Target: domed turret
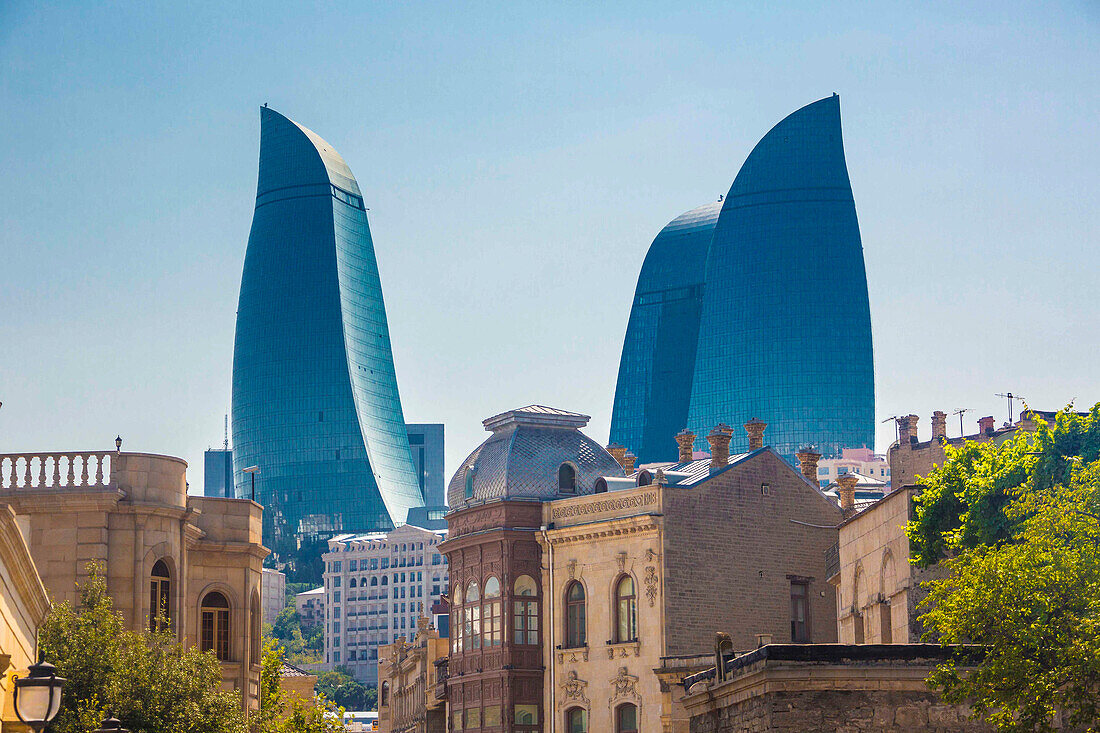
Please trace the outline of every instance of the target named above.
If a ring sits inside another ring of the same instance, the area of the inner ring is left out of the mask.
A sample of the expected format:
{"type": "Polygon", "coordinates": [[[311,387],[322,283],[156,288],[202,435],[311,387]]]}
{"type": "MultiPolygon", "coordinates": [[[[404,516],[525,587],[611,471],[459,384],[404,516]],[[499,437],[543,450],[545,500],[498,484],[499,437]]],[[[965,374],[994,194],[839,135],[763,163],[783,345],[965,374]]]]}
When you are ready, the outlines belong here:
{"type": "Polygon", "coordinates": [[[579,431],[589,422],[589,416],[549,407],[534,405],[502,413],[484,420],[483,425],[493,434],[465,459],[448,485],[448,505],[455,510],[469,502],[517,498],[550,499],[564,495],[593,493],[594,481],[601,476],[625,476],[622,467],[603,447],[579,431]]]}

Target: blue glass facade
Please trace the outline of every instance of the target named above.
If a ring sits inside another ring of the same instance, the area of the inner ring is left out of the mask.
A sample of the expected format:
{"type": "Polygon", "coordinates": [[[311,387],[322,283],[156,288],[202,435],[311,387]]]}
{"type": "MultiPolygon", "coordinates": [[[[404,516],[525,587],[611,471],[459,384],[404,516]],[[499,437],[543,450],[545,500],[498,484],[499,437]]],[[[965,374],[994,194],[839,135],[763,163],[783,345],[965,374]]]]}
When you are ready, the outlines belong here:
{"type": "Polygon", "coordinates": [[[247,497],[251,488],[244,467],[260,466],[256,482],[257,500],[264,505],[264,543],[280,557],[289,556],[303,540],[319,540],[336,533],[382,531],[405,519],[409,508],[425,503],[413,467],[398,392],[380,280],[362,196],[351,171],[331,145],[312,132],[267,107],[261,108],[261,141],[256,206],[245,259],[237,317],[233,371],[232,417],[234,482],[237,496],[247,497]]]}
{"type": "Polygon", "coordinates": [[[689,211],[673,220],[655,238],[643,263],[635,293],[619,368],[611,426],[611,440],[630,449],[647,462],[677,460],[677,447],[672,437],[687,425],[704,285],[707,254],[722,203],[714,202],[689,211]]]}
{"type": "MultiPolygon", "coordinates": [[[[664,425],[662,413],[680,415],[680,400],[645,405],[643,419],[661,425],[660,453],[648,453],[649,440],[631,445],[628,430],[612,431],[611,439],[637,451],[642,461],[665,460],[676,452],[673,436],[685,425],[698,435],[696,449],[706,450],[705,434],[720,421],[737,427],[755,416],[769,424],[765,441],[791,460],[800,446],[814,443],[828,457],[844,447],[874,446],[874,376],[868,293],[859,229],[842,144],[839,98],[835,95],[799,109],[776,125],[756,146],[740,170],[723,204],[707,249],[701,310],[696,322],[685,318],[683,332],[697,332],[686,421],[664,425]]],[[[630,358],[657,364],[668,344],[653,340],[650,351],[630,358]]],[[[622,361],[627,364],[627,350],[637,338],[633,310],[622,361]]],[[[737,428],[730,450],[746,450],[747,437],[737,428]]],[[[684,258],[669,265],[690,274],[696,267],[684,258]]],[[[679,382],[659,389],[679,396],[685,387],[679,382]]],[[[615,407],[617,416],[625,379],[621,371],[615,407]]],[[[683,369],[669,372],[670,379],[681,380],[683,369]]],[[[622,407],[624,416],[637,407],[622,407]]],[[[682,348],[682,335],[672,348],[682,348]]]]}

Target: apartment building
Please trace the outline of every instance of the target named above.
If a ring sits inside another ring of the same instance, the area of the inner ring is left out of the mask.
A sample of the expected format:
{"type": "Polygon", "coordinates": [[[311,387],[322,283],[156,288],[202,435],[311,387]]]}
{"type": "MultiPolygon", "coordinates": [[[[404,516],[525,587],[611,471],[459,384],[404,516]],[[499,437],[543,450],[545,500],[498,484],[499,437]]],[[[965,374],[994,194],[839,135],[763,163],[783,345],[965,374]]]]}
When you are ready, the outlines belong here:
{"type": "Polygon", "coordinates": [[[437,549],[446,536],[446,530],[429,530],[407,524],[388,532],[359,535],[341,535],[328,540],[329,551],[322,556],[325,563],[324,582],[325,663],[327,667],[346,666],[357,680],[369,685],[377,685],[378,647],[393,643],[400,637],[412,638],[418,621],[446,591],[449,578],[447,560],[437,549]]]}

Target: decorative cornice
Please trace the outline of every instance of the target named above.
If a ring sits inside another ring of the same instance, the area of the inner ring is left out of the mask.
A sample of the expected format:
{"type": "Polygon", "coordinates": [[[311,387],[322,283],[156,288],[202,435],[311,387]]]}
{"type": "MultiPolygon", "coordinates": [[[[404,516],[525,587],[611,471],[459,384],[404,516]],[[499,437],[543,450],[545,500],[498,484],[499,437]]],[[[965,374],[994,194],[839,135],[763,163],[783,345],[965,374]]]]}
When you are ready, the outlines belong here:
{"type": "Polygon", "coordinates": [[[0,504],[0,558],[9,571],[17,593],[31,615],[31,625],[36,627],[42,623],[50,608],[50,603],[47,591],[39,575],[28,546],[18,526],[13,508],[7,504],[0,504]]]}
{"type": "Polygon", "coordinates": [[[660,528],[659,515],[645,515],[625,518],[617,518],[580,525],[551,530],[547,531],[547,538],[551,544],[558,546],[607,537],[651,533],[658,532],[660,528]]]}

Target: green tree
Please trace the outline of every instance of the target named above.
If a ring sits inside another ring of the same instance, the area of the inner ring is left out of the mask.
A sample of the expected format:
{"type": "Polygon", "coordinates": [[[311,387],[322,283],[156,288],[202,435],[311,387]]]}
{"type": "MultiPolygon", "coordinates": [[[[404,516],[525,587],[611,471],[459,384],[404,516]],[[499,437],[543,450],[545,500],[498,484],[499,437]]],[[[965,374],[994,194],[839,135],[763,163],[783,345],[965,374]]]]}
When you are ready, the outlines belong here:
{"type": "Polygon", "coordinates": [[[221,690],[221,667],[213,653],[181,646],[170,632],[134,632],[125,629],[121,614],[115,611],[99,566],[88,564],[89,578],[80,586],[80,604],[75,608],[66,601],[54,606],[41,630],[40,645],[43,658],[57,666],[59,675],[68,680],[61,699],[61,709],[49,729],[55,733],[84,733],[98,727],[109,711],[134,733],[246,733],[239,693],[221,690]]]}
{"type": "Polygon", "coordinates": [[[323,654],[323,627],[317,624],[303,628],[298,614],[294,606],[288,606],[281,611],[272,625],[264,627],[265,636],[272,638],[285,649],[288,663],[301,666],[320,662],[323,654]]]}
{"type": "Polygon", "coordinates": [[[1053,427],[1039,419],[1035,433],[1020,431],[1003,443],[965,443],[962,447],[945,446],[946,461],[927,476],[918,477],[925,489],[915,502],[917,517],[908,529],[913,556],[918,565],[924,567],[966,550],[982,546],[993,547],[1014,539],[1026,515],[1006,511],[1014,499],[1023,493],[1044,492],[1056,485],[1067,483],[1075,462],[1089,463],[1100,457],[1100,406],[1098,402],[1086,416],[1080,416],[1068,408],[1058,413],[1053,427]]]}
{"type": "Polygon", "coordinates": [[[931,591],[922,604],[924,626],[945,644],[969,645],[961,657],[940,667],[928,680],[951,702],[968,702],[976,712],[1004,731],[1050,731],[1060,715],[1065,725],[1095,730],[1100,712],[1100,462],[1097,455],[1100,404],[1085,418],[1063,411],[1052,428],[1041,422],[1033,436],[1022,432],[1000,445],[968,445],[950,452],[944,464],[922,481],[931,489],[917,504],[917,517],[909,526],[916,562],[926,565],[939,560],[950,575],[924,585],[931,591]]]}
{"type": "Polygon", "coordinates": [[[336,707],[321,695],[308,699],[284,693],[279,686],[284,659],[284,650],[274,642],[268,641],[265,645],[262,663],[260,694],[260,712],[253,718],[256,733],[344,733],[346,729],[342,722],[344,710],[336,707]]]}
{"type": "Polygon", "coordinates": [[[377,695],[376,688],[365,686],[353,678],[346,666],[337,666],[333,670],[326,672],[318,677],[317,690],[327,698],[332,700],[348,710],[364,711],[376,709],[377,695]]]}

